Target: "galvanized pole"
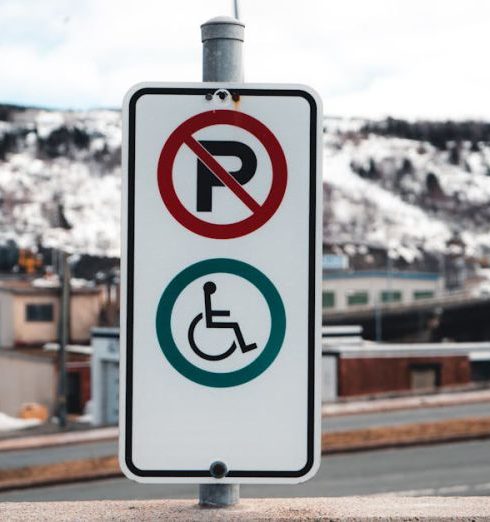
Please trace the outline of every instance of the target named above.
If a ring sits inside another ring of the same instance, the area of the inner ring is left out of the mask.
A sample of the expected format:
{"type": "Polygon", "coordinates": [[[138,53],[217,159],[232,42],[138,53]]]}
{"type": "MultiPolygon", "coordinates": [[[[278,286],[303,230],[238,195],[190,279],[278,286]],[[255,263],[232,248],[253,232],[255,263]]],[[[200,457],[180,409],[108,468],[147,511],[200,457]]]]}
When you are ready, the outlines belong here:
{"type": "Polygon", "coordinates": [[[234,17],[238,20],[240,19],[239,10],[239,0],[234,0],[233,5],[234,3],[234,17]]]}
{"type": "MultiPolygon", "coordinates": [[[[244,39],[244,24],[234,18],[222,16],[214,18],[201,25],[201,31],[203,46],[203,82],[243,82],[242,46],[244,39]]],[[[201,484],[199,488],[199,502],[201,506],[216,507],[226,507],[239,502],[239,484],[216,484],[201,484]]],[[[217,478],[224,478],[227,473],[226,463],[215,462],[210,465],[210,473],[217,478]]]]}
{"type": "Polygon", "coordinates": [[[222,16],[214,18],[205,23],[201,26],[201,30],[203,46],[203,82],[243,82],[243,73],[242,48],[244,37],[244,24],[234,18],[222,16]]]}

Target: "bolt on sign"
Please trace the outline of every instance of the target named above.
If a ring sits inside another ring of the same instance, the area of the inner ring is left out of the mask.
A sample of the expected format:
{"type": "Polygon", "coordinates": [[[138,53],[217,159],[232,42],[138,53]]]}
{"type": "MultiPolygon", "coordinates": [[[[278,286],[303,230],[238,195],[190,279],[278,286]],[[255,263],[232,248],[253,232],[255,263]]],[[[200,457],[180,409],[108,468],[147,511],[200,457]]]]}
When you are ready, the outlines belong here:
{"type": "Polygon", "coordinates": [[[139,84],[127,94],[124,105],[123,276],[121,330],[121,376],[120,463],[127,476],[141,482],[238,483],[295,483],[312,477],[318,468],[320,455],[319,376],[320,353],[321,145],[321,106],[317,94],[303,86],[205,83],[201,84],[139,84]]]}

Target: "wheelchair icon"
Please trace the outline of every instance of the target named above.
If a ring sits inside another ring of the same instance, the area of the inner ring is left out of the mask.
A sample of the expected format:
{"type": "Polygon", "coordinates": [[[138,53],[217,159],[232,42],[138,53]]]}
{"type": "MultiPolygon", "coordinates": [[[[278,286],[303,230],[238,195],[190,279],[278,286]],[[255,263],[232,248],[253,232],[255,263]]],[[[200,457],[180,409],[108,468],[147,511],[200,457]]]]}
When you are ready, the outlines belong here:
{"type": "Polygon", "coordinates": [[[192,321],[188,330],[188,341],[193,351],[200,357],[209,361],[217,361],[225,359],[231,355],[237,349],[237,341],[242,353],[246,353],[257,348],[257,343],[246,344],[238,322],[229,322],[217,320],[214,318],[223,317],[230,317],[231,313],[229,310],[213,310],[211,302],[211,297],[217,290],[216,283],[209,281],[203,285],[204,297],[204,315],[206,328],[215,329],[233,329],[236,339],[232,342],[231,346],[221,353],[216,355],[210,355],[202,351],[197,345],[195,341],[195,329],[198,324],[203,318],[203,313],[199,313],[192,321]]]}

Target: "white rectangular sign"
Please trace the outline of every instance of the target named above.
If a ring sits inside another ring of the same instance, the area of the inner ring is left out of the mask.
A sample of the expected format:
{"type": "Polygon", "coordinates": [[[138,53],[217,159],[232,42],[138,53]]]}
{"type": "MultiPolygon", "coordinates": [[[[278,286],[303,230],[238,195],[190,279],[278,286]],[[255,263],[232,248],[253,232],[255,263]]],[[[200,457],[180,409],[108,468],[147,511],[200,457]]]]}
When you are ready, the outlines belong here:
{"type": "Polygon", "coordinates": [[[141,482],[260,483],[300,482],[314,476],[320,460],[320,393],[321,185],[321,105],[317,94],[304,86],[206,83],[202,84],[139,84],[126,95],[124,106],[123,260],[122,265],[120,465],[127,476],[141,482]]]}

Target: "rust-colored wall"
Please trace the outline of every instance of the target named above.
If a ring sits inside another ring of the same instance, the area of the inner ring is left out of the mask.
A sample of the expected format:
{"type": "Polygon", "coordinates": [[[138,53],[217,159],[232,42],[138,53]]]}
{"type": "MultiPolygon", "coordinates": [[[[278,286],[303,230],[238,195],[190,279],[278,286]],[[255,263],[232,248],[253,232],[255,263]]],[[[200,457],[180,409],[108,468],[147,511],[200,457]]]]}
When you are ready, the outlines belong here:
{"type": "Polygon", "coordinates": [[[80,369],[81,377],[81,397],[82,407],[85,407],[86,403],[90,400],[91,396],[91,374],[90,367],[85,367],[80,369]]]}
{"type": "Polygon", "coordinates": [[[379,393],[410,390],[410,366],[414,364],[441,364],[440,379],[440,386],[446,386],[466,384],[470,382],[470,364],[467,356],[453,356],[451,357],[417,357],[395,358],[359,358],[355,359],[339,358],[338,363],[338,390],[339,396],[365,395],[379,393]]]}
{"type": "Polygon", "coordinates": [[[91,369],[89,363],[83,362],[69,362],[67,370],[69,372],[78,373],[80,376],[80,400],[82,411],[86,404],[91,398],[91,369]]]}

